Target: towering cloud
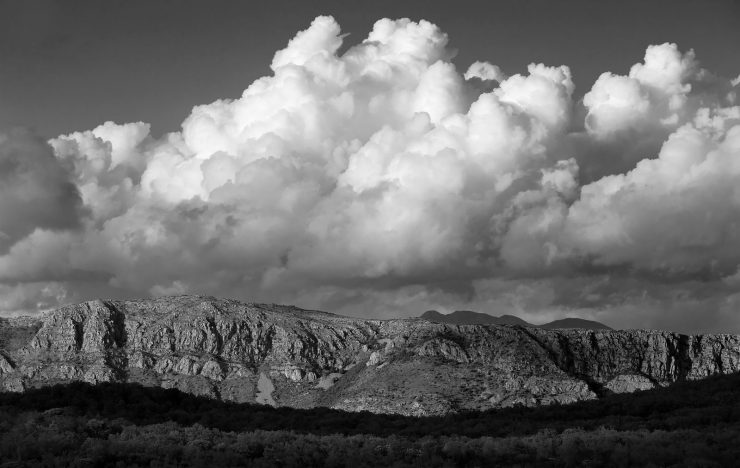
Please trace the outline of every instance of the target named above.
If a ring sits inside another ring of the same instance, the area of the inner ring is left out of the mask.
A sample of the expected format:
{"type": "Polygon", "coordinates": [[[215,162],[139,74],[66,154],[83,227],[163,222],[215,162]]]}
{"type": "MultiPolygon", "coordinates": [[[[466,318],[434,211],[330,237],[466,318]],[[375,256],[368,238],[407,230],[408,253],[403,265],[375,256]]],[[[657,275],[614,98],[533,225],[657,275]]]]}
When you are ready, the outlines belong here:
{"type": "MultiPolygon", "coordinates": [[[[717,297],[730,297],[740,285],[734,278],[740,264],[740,112],[737,83],[702,70],[694,55],[669,44],[648,47],[645,58],[624,76],[604,72],[580,103],[573,102],[574,87],[569,67],[531,64],[526,73],[508,76],[492,63],[474,62],[463,76],[454,66],[447,36],[429,21],[379,20],[365,40],[339,55],[344,38],[335,19],[321,16],[274,55],[271,74],[249,85],[240,98],[196,106],[177,132],[153,139],[147,123],[112,124],[52,139],[47,146],[24,134],[9,135],[0,145],[0,176],[30,182],[2,185],[0,279],[13,293],[15,310],[43,295],[41,305],[93,295],[156,295],[195,292],[280,301],[380,316],[416,313],[425,305],[464,303],[514,308],[531,315],[569,308],[588,315],[622,311],[640,292],[659,302],[665,282],[685,282],[689,299],[696,300],[697,280],[712,282],[717,297]],[[551,293],[554,284],[571,297],[551,293]],[[647,280],[636,287],[635,274],[647,280]],[[492,90],[481,93],[481,81],[492,90]]],[[[671,319],[649,325],[672,325],[671,319]]]]}

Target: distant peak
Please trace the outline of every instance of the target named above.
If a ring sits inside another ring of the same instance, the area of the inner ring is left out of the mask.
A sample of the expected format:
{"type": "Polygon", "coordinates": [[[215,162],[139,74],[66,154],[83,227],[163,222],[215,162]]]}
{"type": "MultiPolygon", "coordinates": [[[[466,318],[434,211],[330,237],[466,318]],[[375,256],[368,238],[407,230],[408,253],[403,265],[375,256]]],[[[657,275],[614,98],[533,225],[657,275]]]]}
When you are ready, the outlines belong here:
{"type": "Polygon", "coordinates": [[[448,314],[443,314],[433,310],[429,310],[422,314],[420,318],[431,321],[441,323],[447,323],[461,325],[477,325],[481,324],[506,325],[535,326],[519,318],[511,315],[506,315],[499,317],[484,313],[468,310],[457,310],[448,314]]]}
{"type": "Polygon", "coordinates": [[[596,330],[613,330],[612,328],[602,323],[596,321],[578,318],[572,318],[567,318],[556,320],[539,326],[540,328],[549,329],[565,329],[570,328],[596,330]]]}
{"type": "Polygon", "coordinates": [[[448,314],[443,314],[434,310],[430,310],[423,313],[419,318],[435,322],[462,325],[490,324],[497,325],[516,325],[526,327],[549,329],[566,329],[571,328],[575,329],[598,330],[612,330],[612,328],[606,325],[596,321],[577,318],[564,318],[540,325],[534,325],[516,316],[507,314],[498,317],[485,313],[467,310],[458,310],[448,314]]]}
{"type": "Polygon", "coordinates": [[[435,310],[427,310],[427,311],[423,313],[420,317],[425,319],[443,317],[444,315],[439,312],[435,310]]]}

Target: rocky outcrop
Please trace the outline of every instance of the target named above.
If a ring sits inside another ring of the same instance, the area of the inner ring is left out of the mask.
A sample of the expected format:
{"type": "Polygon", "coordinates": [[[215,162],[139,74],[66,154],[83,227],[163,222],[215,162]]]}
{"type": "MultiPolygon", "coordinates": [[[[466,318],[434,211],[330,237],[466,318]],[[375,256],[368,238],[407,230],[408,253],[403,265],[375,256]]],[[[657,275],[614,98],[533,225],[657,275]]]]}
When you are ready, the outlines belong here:
{"type": "Polygon", "coordinates": [[[301,407],[326,406],[343,409],[421,415],[507,406],[564,403],[596,398],[610,392],[628,392],[740,370],[740,337],[731,335],[690,336],[658,331],[548,330],[516,326],[443,324],[418,319],[381,321],[354,319],[286,306],[255,304],[197,296],[181,296],[141,301],[95,301],[64,307],[38,318],[0,319],[0,389],[11,391],[75,380],[91,382],[122,381],[165,387],[225,400],[301,407]]]}

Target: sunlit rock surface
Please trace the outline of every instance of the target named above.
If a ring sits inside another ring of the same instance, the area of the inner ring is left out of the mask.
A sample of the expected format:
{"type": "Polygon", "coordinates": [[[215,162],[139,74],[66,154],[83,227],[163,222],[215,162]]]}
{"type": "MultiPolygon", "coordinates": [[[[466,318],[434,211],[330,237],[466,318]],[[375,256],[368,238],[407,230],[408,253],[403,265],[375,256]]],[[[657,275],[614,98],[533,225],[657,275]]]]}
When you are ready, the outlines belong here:
{"type": "Polygon", "coordinates": [[[732,335],[684,335],[660,331],[548,330],[516,326],[439,324],[420,319],[379,321],[355,319],[287,306],[245,303],[199,296],[181,296],[139,301],[95,301],[64,307],[37,318],[0,319],[0,390],[13,391],[70,381],[102,382],[123,381],[164,387],[225,400],[302,407],[326,406],[345,410],[418,415],[427,415],[519,405],[531,406],[593,399],[611,392],[628,392],[668,385],[679,380],[740,371],[740,337],[732,335]]]}

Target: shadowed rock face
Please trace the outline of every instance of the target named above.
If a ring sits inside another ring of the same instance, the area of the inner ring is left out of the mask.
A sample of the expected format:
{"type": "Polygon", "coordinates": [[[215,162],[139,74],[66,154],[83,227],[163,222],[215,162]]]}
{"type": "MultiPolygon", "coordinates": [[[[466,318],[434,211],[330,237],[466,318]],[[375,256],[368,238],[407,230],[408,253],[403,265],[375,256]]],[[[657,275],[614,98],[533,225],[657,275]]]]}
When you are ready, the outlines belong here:
{"type": "Polygon", "coordinates": [[[658,331],[550,330],[515,326],[442,324],[418,319],[381,321],[355,319],[286,306],[255,304],[197,296],[183,296],[139,301],[95,301],[64,307],[38,318],[0,319],[0,388],[11,391],[75,380],[139,382],[237,402],[258,402],[297,407],[327,406],[347,410],[423,415],[524,404],[533,405],[593,399],[606,392],[625,392],[740,370],[740,337],[731,335],[690,336],[658,331]]]}

